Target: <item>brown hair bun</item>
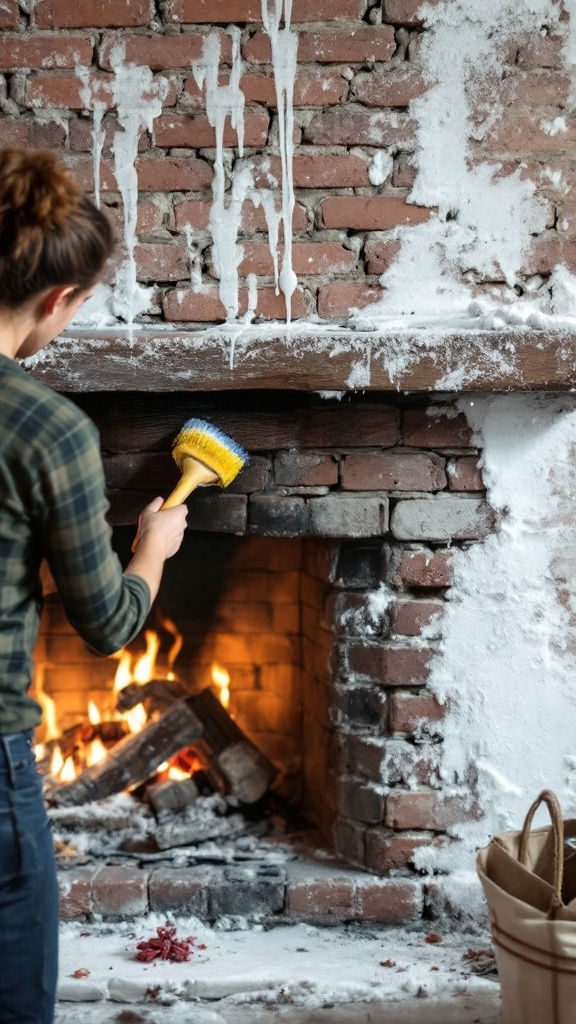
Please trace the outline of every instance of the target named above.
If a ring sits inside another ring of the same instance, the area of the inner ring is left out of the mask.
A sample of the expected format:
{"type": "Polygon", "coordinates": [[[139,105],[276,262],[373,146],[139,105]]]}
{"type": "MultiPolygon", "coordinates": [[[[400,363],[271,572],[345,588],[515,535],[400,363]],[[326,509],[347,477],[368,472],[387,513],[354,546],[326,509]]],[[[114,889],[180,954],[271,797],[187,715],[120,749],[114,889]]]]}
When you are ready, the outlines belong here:
{"type": "Polygon", "coordinates": [[[69,168],[62,164],[54,152],[47,150],[25,150],[7,149],[0,153],[0,218],[12,218],[18,223],[17,242],[11,254],[16,258],[31,244],[38,244],[41,240],[38,236],[55,229],[63,229],[71,213],[78,208],[82,194],[80,187],[69,168]]]}
{"type": "Polygon", "coordinates": [[[31,150],[10,148],[0,151],[0,306],[17,307],[47,287],[74,284],[81,290],[91,287],[98,278],[113,249],[113,237],[109,221],[83,192],[72,171],[50,150],[31,150]]]}

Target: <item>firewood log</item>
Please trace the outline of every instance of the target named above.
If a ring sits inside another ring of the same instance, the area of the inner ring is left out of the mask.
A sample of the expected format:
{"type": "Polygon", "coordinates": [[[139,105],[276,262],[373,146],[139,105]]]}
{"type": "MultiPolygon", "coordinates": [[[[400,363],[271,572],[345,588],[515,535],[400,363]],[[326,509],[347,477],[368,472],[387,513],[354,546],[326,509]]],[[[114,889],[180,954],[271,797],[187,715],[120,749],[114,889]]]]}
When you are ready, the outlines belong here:
{"type": "Polygon", "coordinates": [[[203,725],[187,701],[179,701],[174,704],[158,719],[147,724],[141,731],[122,740],[113,748],[105,759],[85,771],[74,781],[50,793],[50,802],[59,805],[77,805],[100,799],[134,786],[149,777],[162,762],[167,760],[183,748],[190,745],[202,736],[203,725]]]}

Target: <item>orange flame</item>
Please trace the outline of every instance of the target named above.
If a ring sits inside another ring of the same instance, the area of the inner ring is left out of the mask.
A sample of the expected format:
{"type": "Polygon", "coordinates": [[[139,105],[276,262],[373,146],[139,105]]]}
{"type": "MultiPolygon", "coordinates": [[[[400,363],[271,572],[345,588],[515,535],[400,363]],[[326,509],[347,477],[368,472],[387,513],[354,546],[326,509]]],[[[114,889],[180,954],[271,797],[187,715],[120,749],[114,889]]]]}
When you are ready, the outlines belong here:
{"type": "Polygon", "coordinates": [[[211,666],[212,681],[220,688],[220,701],[224,708],[228,708],[230,700],[230,691],[229,687],[230,681],[230,676],[226,668],[215,662],[211,666]]]}

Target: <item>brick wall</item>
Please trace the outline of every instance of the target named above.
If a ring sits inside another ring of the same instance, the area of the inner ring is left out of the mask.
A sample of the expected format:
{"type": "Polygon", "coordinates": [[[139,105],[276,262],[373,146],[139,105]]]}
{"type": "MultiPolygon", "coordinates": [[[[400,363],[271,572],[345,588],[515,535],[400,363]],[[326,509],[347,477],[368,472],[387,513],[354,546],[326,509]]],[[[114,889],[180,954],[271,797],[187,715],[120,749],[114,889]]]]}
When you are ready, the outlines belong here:
{"type": "MultiPolygon", "coordinates": [[[[246,409],[246,397],[226,398],[227,427],[254,452],[252,464],[237,478],[233,495],[215,489],[190,498],[188,553],[168,562],[158,605],[186,637],[175,671],[194,687],[210,684],[209,667],[212,659],[224,663],[231,673],[232,709],[239,723],[284,770],[283,793],[296,800],[303,791],[303,810],[346,860],[380,874],[411,867],[411,858],[418,845],[444,843],[449,826],[475,812],[465,787],[444,796],[438,771],[444,710],[427,687],[430,663],[441,637],[443,606],[451,580],[451,548],[481,541],[494,527],[479,467],[480,452],[474,447],[466,421],[453,406],[429,406],[385,395],[333,404],[298,396],[281,400],[261,392],[246,409]]],[[[182,417],[178,396],[122,396],[125,417],[119,418],[107,395],[77,396],[99,425],[115,521],[129,523],[147,500],[170,489],[173,473],[170,457],[159,452],[182,417]]],[[[92,657],[59,616],[42,637],[42,656],[51,663],[44,688],[59,700],[73,688],[80,668],[92,689],[109,689],[110,663],[92,657]]],[[[133,531],[123,536],[126,555],[133,531]]]]}
{"type": "MultiPolygon", "coordinates": [[[[31,5],[4,0],[0,10],[0,145],[52,146],[72,164],[88,192],[93,188],[92,123],[81,96],[82,83],[76,69],[87,70],[102,83],[101,97],[106,106],[101,171],[102,200],[122,235],[122,213],[111,148],[117,122],[110,94],[112,43],[124,43],[128,61],[147,66],[168,81],[163,110],[151,130],[141,132],[137,169],[139,186],[137,268],[139,281],[156,286],[152,318],[178,322],[217,322],[224,319],[213,266],[208,226],[215,137],[204,111],[205,100],[191,73],[191,61],[200,57],[203,37],[214,29],[221,33],[224,77],[232,60],[228,24],[240,26],[244,73],[241,83],[246,99],[246,152],[261,170],[258,187],[269,187],[268,171],[279,176],[278,125],[269,42],[262,30],[260,1],[132,0],[37,0],[31,5]],[[198,292],[190,288],[190,255],[185,234],[191,228],[202,285],[198,292]]],[[[335,321],[380,296],[379,277],[394,260],[399,247],[393,229],[427,220],[431,211],[406,202],[414,178],[415,125],[407,106],[426,89],[419,62],[419,44],[424,28],[415,13],[419,5],[411,0],[303,0],[294,4],[293,21],[299,36],[299,63],[295,89],[294,228],[293,264],[300,281],[292,303],[294,318],[314,314],[335,321]],[[384,148],[392,155],[383,183],[374,186],[369,177],[372,158],[384,148]]],[[[498,161],[506,172],[530,176],[547,208],[547,225],[532,241],[519,280],[547,274],[560,262],[576,270],[576,219],[570,193],[575,169],[567,154],[574,141],[572,123],[557,133],[544,128],[566,109],[571,85],[561,57],[564,40],[545,28],[502,48],[502,75],[489,101],[502,103],[502,116],[472,145],[472,159],[498,161]]],[[[244,204],[239,240],[244,247],[240,278],[252,272],[258,276],[258,318],[284,318],[283,298],[274,294],[271,259],[262,209],[244,204]]],[[[472,291],[494,290],[499,280],[487,280],[468,265],[462,272],[472,291]]],[[[227,128],[225,145],[235,147],[236,134],[227,128]]],[[[241,287],[241,313],[246,309],[246,287],[241,287]]]]}

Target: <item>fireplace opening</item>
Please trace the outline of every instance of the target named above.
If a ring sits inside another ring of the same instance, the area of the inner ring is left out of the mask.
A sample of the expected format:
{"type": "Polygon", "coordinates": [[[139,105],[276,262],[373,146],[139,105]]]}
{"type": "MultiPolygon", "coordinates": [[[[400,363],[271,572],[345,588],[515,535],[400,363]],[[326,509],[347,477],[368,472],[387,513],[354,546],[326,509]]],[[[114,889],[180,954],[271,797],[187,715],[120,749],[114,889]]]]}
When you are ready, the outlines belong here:
{"type": "MultiPolygon", "coordinates": [[[[238,840],[244,849],[265,836],[332,848],[335,819],[336,755],[331,701],[333,646],[333,579],[338,547],[325,539],[250,537],[188,532],[179,554],[167,563],[159,595],[140,636],[110,660],[94,655],[67,623],[58,595],[48,595],[37,648],[36,695],[44,708],[44,722],[37,735],[37,755],[44,771],[53,820],[67,859],[75,864],[94,854],[180,856],[184,848],[199,848],[199,843],[238,840]],[[203,735],[188,737],[184,704],[199,717],[203,735]],[[126,764],[110,778],[104,774],[124,750],[126,764]],[[161,737],[147,734],[163,721],[167,725],[161,737]],[[125,822],[131,805],[133,800],[134,822],[125,822]],[[103,828],[103,836],[84,835],[103,828]]],[[[129,559],[133,528],[114,527],[114,544],[124,565],[129,559]]]]}

